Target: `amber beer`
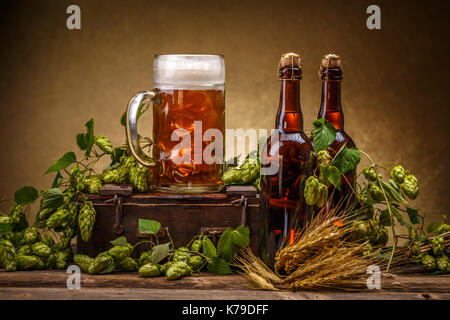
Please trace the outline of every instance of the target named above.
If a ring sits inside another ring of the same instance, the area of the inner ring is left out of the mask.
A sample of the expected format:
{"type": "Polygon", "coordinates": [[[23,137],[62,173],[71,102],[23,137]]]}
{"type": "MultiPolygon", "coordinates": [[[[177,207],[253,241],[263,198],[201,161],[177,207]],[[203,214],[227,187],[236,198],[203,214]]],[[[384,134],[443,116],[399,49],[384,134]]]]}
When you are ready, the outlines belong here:
{"type": "Polygon", "coordinates": [[[153,180],[152,187],[158,191],[177,193],[208,193],[220,191],[223,187],[221,179],[224,166],[223,156],[225,148],[224,144],[225,124],[225,66],[223,56],[219,55],[186,54],[156,55],[153,64],[153,90],[139,92],[130,101],[127,108],[127,141],[131,152],[138,162],[151,168],[153,172],[153,180]],[[153,112],[153,148],[151,157],[145,154],[140,147],[140,137],[137,131],[138,111],[144,101],[151,101],[153,112]]]}
{"type": "Polygon", "coordinates": [[[263,200],[263,211],[265,215],[265,226],[264,230],[265,243],[262,247],[261,257],[269,264],[273,264],[276,252],[284,241],[293,240],[294,230],[308,222],[310,208],[306,205],[303,195],[304,184],[311,171],[311,157],[313,149],[312,143],[303,130],[303,121],[300,98],[300,81],[302,77],[302,70],[299,56],[294,53],[282,54],[278,70],[278,78],[281,82],[280,98],[275,123],[276,130],[266,143],[262,149],[261,193],[263,200]],[[278,172],[271,174],[264,174],[264,168],[269,165],[265,158],[273,154],[278,154],[278,172]],[[278,142],[272,143],[273,135],[277,135],[278,142]]]}
{"type": "Polygon", "coordinates": [[[203,136],[208,129],[217,129],[221,131],[222,136],[224,136],[225,120],[224,90],[186,90],[155,88],[155,92],[159,92],[162,96],[162,104],[154,104],[154,123],[153,132],[154,140],[153,157],[159,159],[154,169],[154,181],[158,186],[173,185],[183,185],[187,184],[214,188],[220,185],[223,172],[223,163],[206,164],[203,158],[200,163],[195,163],[195,159],[202,156],[206,147],[212,142],[202,140],[201,146],[195,146],[194,134],[203,136]],[[171,140],[173,132],[180,128],[189,131],[191,141],[190,148],[183,148],[180,152],[183,156],[185,152],[190,153],[190,160],[178,164],[173,160],[174,148],[180,142],[171,140]],[[202,124],[196,128],[194,122],[202,124]]]}
{"type": "MultiPolygon", "coordinates": [[[[333,158],[335,155],[344,144],[349,148],[356,148],[355,144],[351,138],[344,129],[344,115],[341,100],[341,86],[343,78],[342,60],[339,55],[331,54],[323,56],[320,67],[319,76],[322,81],[321,105],[318,115],[318,119],[324,118],[328,123],[332,123],[337,130],[335,141],[330,145],[331,151],[330,153],[333,158]]],[[[340,191],[331,186],[329,192],[334,195],[327,204],[328,208],[336,206],[342,201],[348,204],[351,202],[353,193],[352,189],[355,182],[355,172],[354,170],[341,177],[341,191],[340,191]]]]}

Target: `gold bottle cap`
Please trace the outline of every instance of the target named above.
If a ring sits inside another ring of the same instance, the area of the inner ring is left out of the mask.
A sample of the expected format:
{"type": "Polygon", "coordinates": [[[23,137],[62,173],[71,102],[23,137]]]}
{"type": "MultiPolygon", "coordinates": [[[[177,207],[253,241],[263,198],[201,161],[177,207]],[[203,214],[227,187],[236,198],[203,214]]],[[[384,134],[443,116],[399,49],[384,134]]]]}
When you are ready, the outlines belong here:
{"type": "Polygon", "coordinates": [[[322,79],[327,80],[342,80],[342,61],[340,56],[335,54],[327,54],[322,57],[321,65],[320,66],[319,75],[322,79]],[[334,69],[337,71],[333,72],[329,69],[334,69]],[[333,75],[330,73],[336,73],[336,72],[340,74],[333,74],[333,75]]]}
{"type": "Polygon", "coordinates": [[[278,76],[278,79],[282,79],[286,80],[287,79],[294,80],[301,79],[301,73],[302,69],[301,60],[300,56],[296,53],[290,52],[291,53],[286,53],[282,54],[279,64],[277,72],[278,76]],[[290,74],[288,78],[286,78],[286,69],[285,71],[281,70],[284,68],[289,69],[290,74]],[[290,67],[291,68],[286,68],[286,67],[290,67]],[[294,71],[297,70],[297,72],[294,71]]]}

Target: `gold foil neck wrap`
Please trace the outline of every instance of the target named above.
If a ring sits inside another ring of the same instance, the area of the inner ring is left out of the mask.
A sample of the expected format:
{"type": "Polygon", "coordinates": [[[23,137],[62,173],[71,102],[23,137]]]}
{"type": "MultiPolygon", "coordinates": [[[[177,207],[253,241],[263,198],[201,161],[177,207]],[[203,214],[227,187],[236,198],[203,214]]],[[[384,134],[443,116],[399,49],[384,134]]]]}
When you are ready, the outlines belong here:
{"type": "Polygon", "coordinates": [[[287,66],[291,66],[292,74],[292,80],[294,80],[294,71],[293,73],[294,68],[302,69],[302,67],[300,55],[299,55],[295,53],[291,52],[289,53],[283,53],[280,60],[277,71],[278,79],[281,80],[280,73],[281,69],[287,66]]]}
{"type": "Polygon", "coordinates": [[[341,57],[335,54],[326,54],[328,55],[324,55],[322,58],[320,69],[323,70],[323,68],[342,68],[342,64],[341,57]]]}

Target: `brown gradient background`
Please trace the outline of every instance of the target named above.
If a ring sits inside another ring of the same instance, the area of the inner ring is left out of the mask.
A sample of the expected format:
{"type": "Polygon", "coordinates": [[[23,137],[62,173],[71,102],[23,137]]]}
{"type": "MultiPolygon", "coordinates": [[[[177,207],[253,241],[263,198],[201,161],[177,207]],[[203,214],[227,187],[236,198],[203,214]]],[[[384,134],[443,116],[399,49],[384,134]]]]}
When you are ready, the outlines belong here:
{"type": "Polygon", "coordinates": [[[0,114],[1,120],[0,195],[12,199],[15,190],[24,185],[32,185],[40,189],[48,188],[54,176],[42,175],[50,164],[65,152],[77,149],[74,138],[91,116],[96,120],[95,133],[107,135],[116,146],[124,141],[124,131],[118,121],[130,97],[137,91],[152,87],[152,57],[158,53],[221,53],[225,56],[227,75],[226,108],[226,128],[272,128],[278,103],[279,87],[275,72],[281,52],[293,51],[300,53],[303,60],[302,105],[305,129],[310,130],[319,108],[321,87],[317,74],[321,56],[332,51],[343,56],[344,72],[343,96],[346,130],[354,139],[358,147],[369,153],[375,161],[398,161],[418,176],[421,185],[421,195],[414,205],[430,215],[443,215],[450,206],[448,83],[449,23],[444,1],[326,1],[108,1],[2,1],[0,27],[0,114]],[[371,4],[379,4],[382,14],[382,30],[371,31],[366,28],[366,7],[371,4]],[[74,3],[81,7],[82,29],[77,32],[66,29],[66,7],[74,3]]]}

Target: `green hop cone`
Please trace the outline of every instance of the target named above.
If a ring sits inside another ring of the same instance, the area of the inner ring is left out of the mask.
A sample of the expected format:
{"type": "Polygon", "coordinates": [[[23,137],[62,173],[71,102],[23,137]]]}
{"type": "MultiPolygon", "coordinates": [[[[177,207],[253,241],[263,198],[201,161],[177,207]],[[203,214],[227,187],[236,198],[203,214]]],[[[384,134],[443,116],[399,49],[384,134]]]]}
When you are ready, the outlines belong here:
{"type": "Polygon", "coordinates": [[[16,252],[14,246],[9,240],[3,239],[0,238],[0,266],[2,266],[8,271],[15,271],[16,267],[16,252]]]}
{"type": "Polygon", "coordinates": [[[48,219],[54,212],[54,209],[52,208],[45,208],[47,209],[42,209],[37,213],[36,222],[44,221],[48,219]]]}
{"type": "Polygon", "coordinates": [[[235,167],[224,172],[223,177],[222,175],[222,180],[225,184],[229,185],[234,184],[238,184],[242,183],[241,171],[235,167]]]}
{"type": "Polygon", "coordinates": [[[175,263],[171,261],[169,261],[167,262],[163,265],[162,265],[160,269],[161,275],[166,275],[167,270],[175,263]]]}
{"type": "Polygon", "coordinates": [[[179,248],[174,252],[173,259],[174,262],[180,262],[178,261],[188,262],[190,258],[190,253],[183,250],[184,249],[180,250],[182,248],[179,248]]]}
{"type": "Polygon", "coordinates": [[[188,264],[187,262],[183,261],[177,261],[176,263],[175,261],[172,267],[175,267],[181,270],[183,276],[188,276],[192,274],[192,269],[188,264]]]}
{"type": "Polygon", "coordinates": [[[86,272],[86,274],[89,270],[90,265],[91,265],[94,260],[94,259],[89,257],[89,256],[82,254],[75,254],[73,257],[74,262],[80,267],[81,271],[86,272]]]}
{"type": "Polygon", "coordinates": [[[141,266],[138,271],[139,275],[143,277],[156,277],[160,275],[160,265],[158,264],[153,265],[151,264],[146,264],[142,266],[141,266]]]}
{"type": "Polygon", "coordinates": [[[10,217],[8,216],[0,216],[0,224],[8,224],[8,225],[12,224],[12,221],[10,217]]]}
{"type": "Polygon", "coordinates": [[[365,178],[369,181],[373,182],[377,181],[377,173],[374,167],[373,166],[369,166],[371,167],[368,167],[363,170],[363,174],[365,178]]]}
{"type": "Polygon", "coordinates": [[[313,206],[311,205],[316,205],[319,195],[320,183],[317,178],[313,177],[315,176],[311,176],[306,180],[304,192],[304,197],[307,204],[313,206]]]}
{"type": "Polygon", "coordinates": [[[322,150],[317,153],[317,162],[318,166],[327,166],[331,165],[332,158],[331,157],[330,153],[326,150],[322,150]]]}
{"type": "Polygon", "coordinates": [[[90,194],[99,194],[99,192],[102,186],[102,182],[101,179],[96,176],[90,176],[86,181],[88,188],[90,194]]]}
{"type": "Polygon", "coordinates": [[[259,176],[259,166],[257,160],[253,158],[246,158],[244,162],[239,169],[241,173],[241,180],[243,184],[252,184],[259,176]]]}
{"type": "Polygon", "coordinates": [[[120,159],[121,166],[126,167],[130,169],[136,165],[136,163],[135,158],[131,156],[123,155],[120,159]]]}
{"type": "Polygon", "coordinates": [[[404,181],[406,176],[406,172],[404,168],[400,165],[396,165],[390,172],[390,178],[400,185],[405,182],[404,181]]]}
{"type": "Polygon", "coordinates": [[[81,236],[83,241],[88,241],[91,237],[92,232],[96,217],[96,213],[91,201],[85,201],[84,205],[82,207],[78,216],[78,223],[80,231],[81,236]]]}
{"type": "Polygon", "coordinates": [[[108,154],[112,154],[114,150],[114,149],[109,139],[104,136],[98,136],[97,138],[96,136],[95,144],[104,152],[108,154]]]}
{"type": "Polygon", "coordinates": [[[410,249],[411,253],[412,256],[414,257],[418,257],[421,253],[421,248],[419,243],[418,242],[414,242],[410,249]]]}
{"type": "Polygon", "coordinates": [[[48,218],[46,222],[46,227],[55,229],[53,228],[59,227],[63,225],[68,214],[69,214],[69,210],[60,208],[48,218]]]}
{"type": "Polygon", "coordinates": [[[22,255],[18,255],[16,259],[17,263],[17,268],[20,270],[27,270],[34,269],[39,270],[44,268],[45,266],[45,262],[39,257],[34,255],[26,256],[22,255]]]}
{"type": "Polygon", "coordinates": [[[135,189],[141,192],[147,192],[148,190],[148,181],[149,169],[146,167],[138,168],[140,167],[131,167],[129,175],[129,179],[131,183],[135,189]]]}
{"type": "Polygon", "coordinates": [[[108,254],[113,258],[116,263],[119,261],[120,261],[129,256],[130,254],[131,253],[129,248],[124,246],[119,246],[117,245],[108,250],[108,254]]]}
{"type": "Polygon", "coordinates": [[[370,185],[368,190],[372,199],[376,201],[383,201],[385,200],[384,195],[381,188],[375,185],[370,185]]]}
{"type": "Polygon", "coordinates": [[[367,236],[368,230],[367,225],[365,222],[361,221],[354,221],[352,224],[351,241],[358,241],[365,240],[367,236]]]}
{"type": "Polygon", "coordinates": [[[377,245],[385,246],[386,245],[389,238],[387,229],[383,228],[380,228],[378,231],[377,241],[377,245]]]}
{"type": "Polygon", "coordinates": [[[202,241],[199,239],[195,239],[197,240],[194,240],[191,246],[191,250],[197,252],[201,249],[202,241]]]}
{"type": "Polygon", "coordinates": [[[438,270],[442,272],[449,272],[450,264],[449,259],[446,255],[442,255],[442,256],[436,258],[436,265],[438,270]]]}
{"type": "Polygon", "coordinates": [[[175,280],[180,279],[183,275],[183,270],[178,267],[174,265],[173,265],[167,269],[166,274],[166,278],[169,280],[175,280]]]}
{"type": "Polygon", "coordinates": [[[450,225],[448,225],[444,223],[440,226],[439,227],[436,232],[438,234],[442,234],[448,232],[450,232],[450,225]]]}
{"type": "Polygon", "coordinates": [[[141,253],[139,260],[139,266],[143,266],[143,265],[151,263],[152,251],[151,249],[150,251],[148,251],[141,253]]]}
{"type": "Polygon", "coordinates": [[[43,259],[45,264],[44,269],[48,270],[52,270],[55,267],[56,263],[56,258],[54,254],[50,254],[48,257],[44,258],[43,259]]]}
{"type": "Polygon", "coordinates": [[[88,270],[89,274],[93,275],[94,274],[98,274],[104,271],[112,265],[114,265],[114,261],[112,257],[108,254],[104,252],[105,253],[100,253],[92,262],[88,270]]]}
{"type": "Polygon", "coordinates": [[[18,248],[17,253],[17,255],[32,255],[33,253],[31,245],[25,244],[18,248]]]}
{"type": "Polygon", "coordinates": [[[60,270],[68,268],[67,267],[68,255],[66,252],[62,251],[58,251],[54,254],[55,258],[55,267],[60,270]]]}
{"type": "Polygon", "coordinates": [[[358,196],[357,194],[358,201],[361,206],[361,207],[369,218],[372,219],[375,214],[375,212],[373,206],[373,205],[369,200],[366,194],[359,194],[358,196]]]}
{"type": "Polygon", "coordinates": [[[60,249],[64,249],[68,247],[70,247],[69,246],[71,242],[71,238],[66,236],[61,236],[58,243],[57,247],[60,249]]]}
{"type": "Polygon", "coordinates": [[[410,174],[405,177],[404,182],[400,186],[402,190],[409,199],[413,200],[417,198],[419,191],[419,187],[418,180],[415,176],[410,174]]]}
{"type": "Polygon", "coordinates": [[[123,166],[118,169],[115,182],[118,184],[123,184],[127,182],[129,178],[130,168],[123,166]]]}
{"type": "Polygon", "coordinates": [[[421,264],[425,270],[430,272],[436,269],[436,261],[434,257],[430,255],[426,254],[428,255],[424,255],[421,260],[421,264]]]}
{"type": "Polygon", "coordinates": [[[316,205],[317,205],[318,208],[322,208],[326,203],[328,199],[328,190],[327,186],[321,183],[319,183],[319,191],[316,205]]]}
{"type": "Polygon", "coordinates": [[[370,244],[366,244],[364,248],[363,255],[368,256],[372,254],[373,252],[373,248],[370,244]]]}
{"type": "Polygon", "coordinates": [[[435,256],[439,256],[443,254],[445,250],[445,241],[443,237],[437,236],[432,240],[432,249],[433,253],[435,256]]]}
{"type": "Polygon", "coordinates": [[[51,252],[51,248],[41,242],[38,242],[32,245],[32,250],[34,254],[40,257],[46,258],[46,257],[50,256],[51,252]]]}
{"type": "Polygon", "coordinates": [[[189,259],[188,264],[194,271],[199,271],[201,267],[202,267],[204,263],[204,259],[200,256],[193,256],[189,259]]]}
{"type": "Polygon", "coordinates": [[[16,204],[18,205],[14,205],[11,207],[9,216],[12,224],[19,224],[24,218],[26,221],[26,217],[24,211],[23,213],[23,208],[21,204],[16,204]]]}
{"type": "Polygon", "coordinates": [[[117,266],[118,269],[128,272],[130,272],[134,271],[138,269],[138,265],[136,261],[130,257],[126,257],[118,262],[116,266],[117,266]]]}
{"type": "Polygon", "coordinates": [[[115,170],[108,171],[104,173],[103,177],[103,181],[106,183],[116,183],[118,174],[118,169],[113,169],[115,170]]]}
{"type": "Polygon", "coordinates": [[[39,232],[36,228],[32,227],[30,227],[26,229],[24,233],[24,241],[29,244],[32,244],[38,241],[40,237],[39,232]]]}

